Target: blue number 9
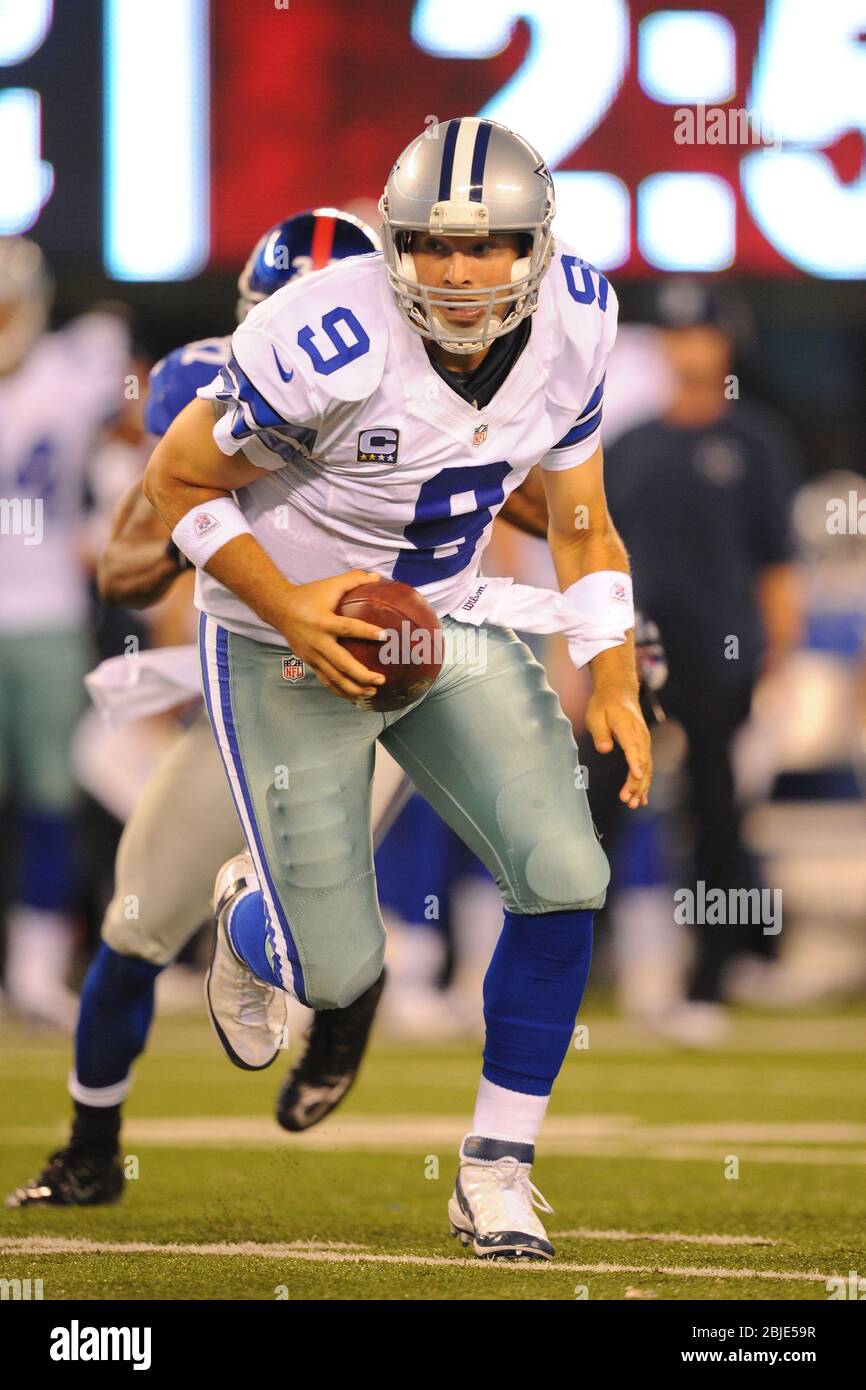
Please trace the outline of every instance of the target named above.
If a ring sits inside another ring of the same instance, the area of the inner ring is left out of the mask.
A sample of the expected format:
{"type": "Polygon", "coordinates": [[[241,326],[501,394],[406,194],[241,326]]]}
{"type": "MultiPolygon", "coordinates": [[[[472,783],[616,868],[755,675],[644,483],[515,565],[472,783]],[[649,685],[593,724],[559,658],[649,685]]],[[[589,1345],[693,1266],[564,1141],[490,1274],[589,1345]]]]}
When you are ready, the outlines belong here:
{"type": "Polygon", "coordinates": [[[349,309],[338,306],[323,316],[322,328],[335,350],[334,355],[324,358],[313,340],[314,334],[311,325],[305,325],[296,336],[298,344],[308,355],[317,374],[328,375],[368,352],[370,345],[369,337],[353,312],[349,309]],[[346,343],[336,329],[337,323],[343,323],[354,336],[355,342],[346,343]]]}

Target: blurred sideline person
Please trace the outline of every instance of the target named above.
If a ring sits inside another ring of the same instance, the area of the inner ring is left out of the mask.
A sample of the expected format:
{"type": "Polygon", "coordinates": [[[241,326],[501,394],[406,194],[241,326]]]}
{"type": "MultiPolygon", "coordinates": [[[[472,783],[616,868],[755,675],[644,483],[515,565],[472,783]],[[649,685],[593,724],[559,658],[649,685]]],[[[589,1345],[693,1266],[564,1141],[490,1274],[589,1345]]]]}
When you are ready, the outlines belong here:
{"type": "Polygon", "coordinates": [[[52,297],[49,276],[37,244],[25,238],[0,238],[0,665],[0,794],[13,800],[17,827],[19,867],[6,917],[5,989],[11,1007],[21,1016],[71,1029],[77,1002],[65,983],[74,943],[76,788],[68,754],[72,731],[84,705],[83,678],[90,654],[84,544],[88,467],[103,426],[121,410],[129,344],[126,326],[118,316],[93,312],[82,316],[59,332],[44,333],[52,297]]]}
{"type": "Polygon", "coordinates": [[[862,494],[862,476],[842,470],[823,474],[800,488],[794,504],[794,523],[804,574],[805,633],[801,646],[758,690],[746,740],[736,749],[735,763],[741,782],[748,775],[753,798],[757,779],[771,796],[750,813],[748,831],[773,865],[774,881],[781,885],[786,912],[778,959],[743,958],[729,986],[734,1000],[765,1008],[793,1008],[861,995],[866,987],[866,862],[863,852],[863,801],[866,794],[866,536],[850,526],[845,512],[862,494]]]}
{"type": "MultiPolygon", "coordinates": [[[[45,1171],[9,1196],[8,1206],[42,1204],[91,1205],[118,1200],[124,1186],[118,1158],[122,1106],[132,1086],[131,1065],[145,1048],[153,1013],[156,978],[210,915],[214,879],[221,864],[242,850],[243,836],[203,708],[153,772],[123,833],[117,857],[115,891],[103,922],[102,942],[84,983],[76,1036],[75,1067],[68,1080],[75,1114],[69,1143],[51,1157],[45,1171]]],[[[347,1009],[315,1013],[297,1004],[293,1019],[314,1019],[305,1047],[280,1093],[277,1116],[284,1128],[301,1131],[319,1122],[342,1100],[357,1074],[384,982],[379,980],[347,1009]]],[[[239,279],[238,321],[283,284],[346,257],[367,254],[378,246],[374,234],[355,218],[330,208],[292,216],[268,231],[256,245],[239,279]]],[[[99,566],[99,587],[104,601],[127,607],[149,606],[161,599],[189,566],[172,542],[169,531],[143,496],[139,479],[123,498],[99,566]]],[[[155,443],[200,387],[209,383],[231,354],[231,335],[194,342],[173,351],[153,369],[144,418],[155,443]]],[[[381,838],[410,792],[409,780],[384,752],[377,762],[372,817],[375,836],[381,838]]],[[[512,510],[516,524],[544,527],[533,502],[517,499],[512,510]]]]}
{"type": "MultiPolygon", "coordinates": [[[[749,889],[758,886],[756,870],[742,844],[730,752],[731,739],[748,715],[756,682],[798,644],[801,631],[801,597],[790,519],[797,456],[786,431],[770,412],[738,399],[738,384],[731,376],[734,328],[725,305],[701,282],[676,276],[657,290],[655,318],[677,385],[664,415],[623,434],[608,451],[606,482],[610,508],[631,557],[638,601],[660,626],[670,674],[662,699],[666,712],[681,724],[687,737],[688,809],[693,835],[694,903],[712,889],[749,889]]],[[[768,940],[758,922],[697,923],[692,927],[695,953],[686,999],[654,1021],[660,1032],[678,1042],[711,1045],[722,1040],[727,1029],[723,1001],[726,969],[739,952],[766,953],[768,940]]],[[[590,786],[605,776],[589,751],[590,786]]]]}

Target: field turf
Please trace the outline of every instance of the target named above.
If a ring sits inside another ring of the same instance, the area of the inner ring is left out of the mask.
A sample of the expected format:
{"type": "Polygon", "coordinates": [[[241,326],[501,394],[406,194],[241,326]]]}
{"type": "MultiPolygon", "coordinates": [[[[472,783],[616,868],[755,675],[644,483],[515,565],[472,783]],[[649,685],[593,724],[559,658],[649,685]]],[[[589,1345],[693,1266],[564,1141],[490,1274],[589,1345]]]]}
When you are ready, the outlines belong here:
{"type": "MultiPolygon", "coordinates": [[[[675,1052],[589,1000],[580,1020],[589,1026],[589,1047],[570,1052],[556,1089],[532,1178],[556,1210],[545,1220],[558,1252],[550,1266],[483,1265],[450,1238],[446,1210],[460,1137],[467,1130],[480,1061],[476,1047],[400,1047],[375,1040],[360,1080],[340,1112],[305,1136],[285,1136],[270,1115],[285,1062],[260,1075],[241,1074],[224,1060],[203,1017],[188,1015],[159,1019],[127,1109],[122,1149],[130,1176],[122,1202],[111,1208],[1,1211],[0,1278],[42,1279],[44,1299],[485,1299],[827,1300],[827,1278],[866,1271],[866,1068],[862,1059],[866,1014],[855,1009],[793,1017],[739,1015],[730,1044],[712,1056],[675,1052]]],[[[68,1044],[6,1022],[0,1031],[0,1196],[34,1174],[66,1134],[68,1044]]]]}

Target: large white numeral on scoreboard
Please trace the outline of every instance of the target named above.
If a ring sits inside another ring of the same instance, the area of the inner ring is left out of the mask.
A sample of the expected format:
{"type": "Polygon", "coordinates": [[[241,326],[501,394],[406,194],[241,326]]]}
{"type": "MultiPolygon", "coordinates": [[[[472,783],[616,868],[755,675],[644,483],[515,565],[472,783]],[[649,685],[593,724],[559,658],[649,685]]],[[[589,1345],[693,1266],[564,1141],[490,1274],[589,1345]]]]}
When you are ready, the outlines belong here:
{"type": "Polygon", "coordinates": [[[208,0],[104,0],[104,262],[110,276],[125,280],[170,280],[192,276],[204,266],[209,253],[209,89],[208,0]]]}
{"type": "MultiPolygon", "coordinates": [[[[419,0],[412,17],[412,38],[421,49],[444,57],[477,58],[494,56],[508,45],[515,23],[522,18],[530,26],[532,38],[526,58],[515,76],[476,114],[504,124],[533,142],[553,169],[589,136],[612,104],[628,64],[628,12],[625,0],[593,0],[593,4],[577,5],[565,0],[481,0],[467,5],[464,0],[419,0]]],[[[612,174],[561,171],[554,175],[558,204],[557,225],[566,237],[580,243],[581,253],[605,269],[621,264],[629,254],[629,202],[626,187],[612,174]]]]}
{"type": "Polygon", "coordinates": [[[849,130],[866,131],[866,48],[862,36],[866,26],[866,0],[834,0],[817,8],[797,0],[769,0],[749,105],[758,108],[764,133],[769,129],[778,141],[800,145],[796,150],[766,148],[747,155],[741,165],[743,190],[753,218],[769,241],[788,259],[812,274],[834,278],[866,276],[866,169],[849,186],[841,183],[828,157],[813,147],[828,144],[849,130]]]}
{"type": "MultiPolygon", "coordinates": [[[[39,94],[30,88],[12,87],[0,92],[0,236],[24,233],[35,223],[44,204],[51,195],[54,179],[52,167],[41,159],[41,104],[39,94]]],[[[0,68],[22,63],[41,47],[50,29],[53,17],[53,0],[0,0],[0,68]]]]}

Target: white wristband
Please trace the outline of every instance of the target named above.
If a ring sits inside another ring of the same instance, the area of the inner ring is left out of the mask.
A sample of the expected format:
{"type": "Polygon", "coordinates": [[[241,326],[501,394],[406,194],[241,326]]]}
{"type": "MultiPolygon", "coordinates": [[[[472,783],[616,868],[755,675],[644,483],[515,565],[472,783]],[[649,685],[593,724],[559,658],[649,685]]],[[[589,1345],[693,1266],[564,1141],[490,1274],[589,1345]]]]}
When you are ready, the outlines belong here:
{"type": "Polygon", "coordinates": [[[172,531],[172,539],[179,550],[199,569],[204,568],[215,553],[231,540],[242,534],[254,534],[233,497],[218,497],[191,509],[180,520],[172,531]]]}
{"type": "Polygon", "coordinates": [[[584,576],[564,591],[564,596],[579,617],[586,621],[588,629],[599,637],[608,637],[618,642],[624,641],[626,632],[634,626],[634,609],[631,575],[616,571],[598,571],[584,576]]]}

